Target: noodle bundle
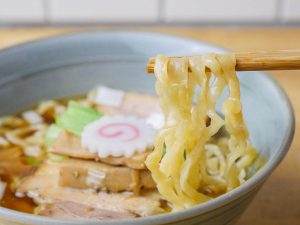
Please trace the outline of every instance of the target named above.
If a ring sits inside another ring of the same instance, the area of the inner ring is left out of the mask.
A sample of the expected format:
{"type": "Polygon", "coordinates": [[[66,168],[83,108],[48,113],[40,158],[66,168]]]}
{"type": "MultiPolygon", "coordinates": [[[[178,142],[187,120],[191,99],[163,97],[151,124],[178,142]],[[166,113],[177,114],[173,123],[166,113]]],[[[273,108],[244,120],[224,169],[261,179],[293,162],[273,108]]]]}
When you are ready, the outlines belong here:
{"type": "Polygon", "coordinates": [[[188,208],[236,188],[246,180],[246,168],[252,163],[256,156],[256,150],[248,140],[249,134],[243,118],[240,96],[240,86],[235,70],[235,59],[233,55],[226,55],[208,54],[210,55],[176,58],[170,58],[161,55],[157,56],[154,70],[157,80],[156,89],[165,118],[165,124],[159,131],[155,141],[154,151],[147,157],[146,164],[150,171],[160,193],[172,204],[173,210],[188,208]],[[222,103],[222,111],[224,119],[216,112],[216,104],[226,87],[229,96],[222,103]],[[216,144],[212,141],[214,136],[224,125],[228,133],[228,138],[221,138],[216,144]]]}

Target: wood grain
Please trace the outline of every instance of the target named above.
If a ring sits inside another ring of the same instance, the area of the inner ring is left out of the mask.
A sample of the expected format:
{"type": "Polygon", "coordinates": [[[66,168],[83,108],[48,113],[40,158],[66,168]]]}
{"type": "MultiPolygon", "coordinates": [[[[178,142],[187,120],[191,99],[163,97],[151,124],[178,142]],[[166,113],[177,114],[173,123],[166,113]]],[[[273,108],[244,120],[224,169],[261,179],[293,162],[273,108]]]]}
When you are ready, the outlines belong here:
{"type": "MultiPolygon", "coordinates": [[[[114,30],[119,29],[138,30],[171,34],[182,36],[212,43],[226,48],[236,52],[249,51],[285,49],[300,49],[300,28],[247,28],[243,29],[231,28],[208,28],[184,27],[126,27],[93,27],[77,28],[79,27],[67,28],[63,27],[57,28],[6,28],[0,29],[0,47],[7,47],[22,42],[50,36],[54,35],[67,33],[80,30],[114,30]]],[[[281,164],[271,176],[260,191],[255,199],[241,218],[237,224],[242,225],[300,225],[300,137],[300,122],[296,119],[296,130],[295,137],[289,152],[281,164]]],[[[275,79],[279,82],[289,95],[296,114],[297,119],[300,115],[300,71],[277,71],[271,73],[275,79]]]]}

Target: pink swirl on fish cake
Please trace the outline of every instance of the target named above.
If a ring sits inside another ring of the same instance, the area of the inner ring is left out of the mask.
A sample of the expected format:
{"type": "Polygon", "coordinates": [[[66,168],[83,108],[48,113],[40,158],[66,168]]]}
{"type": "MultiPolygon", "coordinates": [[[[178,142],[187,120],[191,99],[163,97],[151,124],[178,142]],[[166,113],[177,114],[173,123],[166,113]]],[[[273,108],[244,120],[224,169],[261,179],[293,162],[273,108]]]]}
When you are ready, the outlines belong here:
{"type": "Polygon", "coordinates": [[[138,128],[135,126],[131,124],[127,123],[110,123],[98,129],[98,133],[102,138],[113,139],[111,140],[115,139],[118,140],[122,142],[128,142],[132,141],[136,139],[140,136],[140,132],[138,128]]]}

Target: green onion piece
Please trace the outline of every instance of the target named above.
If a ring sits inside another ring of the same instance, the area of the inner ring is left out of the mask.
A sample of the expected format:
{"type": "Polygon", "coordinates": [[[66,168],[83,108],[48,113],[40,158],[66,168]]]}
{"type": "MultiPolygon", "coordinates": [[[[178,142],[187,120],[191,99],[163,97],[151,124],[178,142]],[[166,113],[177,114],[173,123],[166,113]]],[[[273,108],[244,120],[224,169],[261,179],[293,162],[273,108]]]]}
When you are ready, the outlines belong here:
{"type": "Polygon", "coordinates": [[[186,160],[186,150],[184,150],[184,160],[186,160]]]}
{"type": "Polygon", "coordinates": [[[100,118],[103,114],[91,108],[80,105],[80,104],[73,101],[70,101],[67,108],[66,112],[60,115],[56,118],[56,125],[78,136],[80,136],[85,126],[90,123],[100,118]]]}
{"type": "Polygon", "coordinates": [[[160,161],[160,163],[166,153],[166,144],[164,143],[163,145],[163,149],[162,156],[160,161]]]}
{"type": "Polygon", "coordinates": [[[166,153],[166,144],[164,142],[163,147],[163,151],[162,156],[163,158],[166,153]]]}
{"type": "Polygon", "coordinates": [[[58,125],[53,124],[50,126],[49,127],[45,136],[45,143],[47,146],[51,146],[52,145],[54,141],[59,135],[63,130],[62,128],[57,126],[58,125]]]}
{"type": "Polygon", "coordinates": [[[51,161],[58,162],[68,158],[68,156],[65,156],[52,153],[48,153],[48,157],[51,161]]]}
{"type": "Polygon", "coordinates": [[[30,156],[26,157],[25,156],[25,160],[27,164],[34,166],[38,166],[40,162],[39,161],[38,159],[34,157],[28,157],[30,156]]]}

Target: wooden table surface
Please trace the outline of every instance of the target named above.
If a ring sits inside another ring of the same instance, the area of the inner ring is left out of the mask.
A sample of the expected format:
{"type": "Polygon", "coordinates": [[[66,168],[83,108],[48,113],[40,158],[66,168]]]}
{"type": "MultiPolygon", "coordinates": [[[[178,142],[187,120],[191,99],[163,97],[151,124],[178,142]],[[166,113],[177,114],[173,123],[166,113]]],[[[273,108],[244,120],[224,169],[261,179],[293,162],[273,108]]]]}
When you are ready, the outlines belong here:
{"type": "MultiPolygon", "coordinates": [[[[300,225],[300,138],[298,138],[300,130],[300,124],[296,119],[296,130],[295,137],[289,152],[284,160],[268,180],[248,209],[239,220],[238,225],[300,225]]],[[[273,49],[300,49],[300,28],[215,28],[175,27],[122,27],[120,29],[150,31],[178,35],[185,37],[206,41],[236,51],[272,50],[273,49]]],[[[105,27],[80,28],[76,27],[70,28],[63,27],[57,28],[0,28],[0,48],[10,46],[18,43],[59,34],[82,30],[117,30],[121,27],[105,27]]],[[[300,71],[282,71],[278,72],[272,72],[273,77],[281,84],[288,94],[292,102],[295,112],[296,118],[300,117],[300,71]]]]}

